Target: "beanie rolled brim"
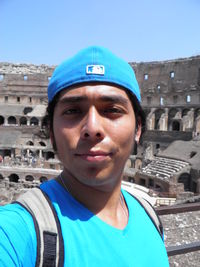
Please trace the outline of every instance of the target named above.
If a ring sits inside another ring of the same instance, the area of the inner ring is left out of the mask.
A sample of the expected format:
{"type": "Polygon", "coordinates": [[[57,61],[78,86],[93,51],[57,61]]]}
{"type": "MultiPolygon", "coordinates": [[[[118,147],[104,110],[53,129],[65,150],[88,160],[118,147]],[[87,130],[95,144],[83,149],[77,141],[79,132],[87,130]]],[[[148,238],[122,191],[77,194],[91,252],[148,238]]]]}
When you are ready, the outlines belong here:
{"type": "Polygon", "coordinates": [[[75,56],[65,61],[58,66],[54,71],[49,83],[48,90],[48,101],[51,102],[57,93],[64,89],[65,89],[77,84],[94,82],[115,84],[121,86],[130,91],[135,95],[139,102],[141,101],[141,97],[139,88],[138,83],[136,79],[135,74],[131,66],[125,61],[115,55],[107,49],[103,47],[97,46],[92,46],[78,52],[75,56]]]}

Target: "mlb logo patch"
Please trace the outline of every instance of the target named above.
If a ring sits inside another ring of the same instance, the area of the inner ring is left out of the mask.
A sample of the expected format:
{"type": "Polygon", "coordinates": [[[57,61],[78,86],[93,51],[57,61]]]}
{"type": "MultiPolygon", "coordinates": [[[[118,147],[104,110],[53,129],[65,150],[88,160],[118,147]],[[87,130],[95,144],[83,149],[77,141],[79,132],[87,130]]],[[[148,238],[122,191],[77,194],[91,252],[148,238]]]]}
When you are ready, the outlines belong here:
{"type": "Polygon", "coordinates": [[[86,68],[86,73],[91,75],[95,74],[100,75],[104,75],[105,73],[105,67],[102,65],[87,65],[86,68]]]}

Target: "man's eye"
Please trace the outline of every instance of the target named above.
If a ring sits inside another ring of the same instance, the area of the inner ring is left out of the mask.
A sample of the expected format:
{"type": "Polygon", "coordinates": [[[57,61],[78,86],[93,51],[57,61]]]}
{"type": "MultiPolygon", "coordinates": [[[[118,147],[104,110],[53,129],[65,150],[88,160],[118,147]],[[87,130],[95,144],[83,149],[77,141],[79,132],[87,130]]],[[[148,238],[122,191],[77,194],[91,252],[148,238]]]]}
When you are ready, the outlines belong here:
{"type": "Polygon", "coordinates": [[[114,108],[109,108],[105,109],[104,113],[122,113],[122,110],[118,108],[116,108],[112,107],[114,108]]]}
{"type": "Polygon", "coordinates": [[[74,108],[69,108],[71,109],[66,109],[63,113],[63,114],[68,115],[79,114],[81,112],[80,109],[74,108]]]}

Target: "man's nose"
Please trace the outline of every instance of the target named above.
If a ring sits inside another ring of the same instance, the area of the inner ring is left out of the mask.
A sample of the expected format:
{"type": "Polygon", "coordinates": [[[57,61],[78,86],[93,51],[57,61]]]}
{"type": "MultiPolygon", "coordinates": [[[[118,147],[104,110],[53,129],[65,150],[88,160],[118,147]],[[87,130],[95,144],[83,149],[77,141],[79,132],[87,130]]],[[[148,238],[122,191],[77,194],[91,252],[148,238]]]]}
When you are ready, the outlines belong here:
{"type": "Polygon", "coordinates": [[[103,120],[102,116],[99,114],[95,107],[91,107],[85,117],[83,126],[81,130],[81,138],[84,139],[100,140],[104,138],[103,120]]]}

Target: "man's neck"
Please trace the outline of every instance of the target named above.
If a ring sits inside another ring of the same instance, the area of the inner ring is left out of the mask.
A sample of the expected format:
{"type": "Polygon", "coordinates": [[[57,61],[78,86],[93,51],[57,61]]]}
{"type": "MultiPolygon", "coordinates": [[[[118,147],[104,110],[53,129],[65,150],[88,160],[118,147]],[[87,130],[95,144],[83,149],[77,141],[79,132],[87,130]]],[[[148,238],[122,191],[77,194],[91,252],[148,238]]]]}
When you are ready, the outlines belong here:
{"type": "Polygon", "coordinates": [[[106,191],[105,189],[89,186],[83,184],[73,177],[64,171],[58,178],[57,181],[77,200],[97,216],[103,221],[115,227],[120,229],[124,229],[127,224],[128,220],[128,209],[126,205],[125,201],[121,192],[121,179],[119,178],[117,182],[113,188],[106,191]]]}

